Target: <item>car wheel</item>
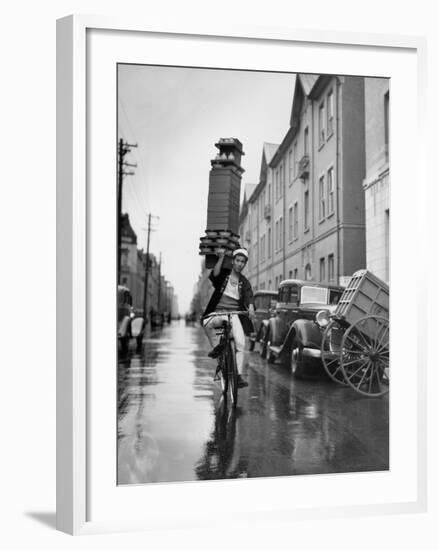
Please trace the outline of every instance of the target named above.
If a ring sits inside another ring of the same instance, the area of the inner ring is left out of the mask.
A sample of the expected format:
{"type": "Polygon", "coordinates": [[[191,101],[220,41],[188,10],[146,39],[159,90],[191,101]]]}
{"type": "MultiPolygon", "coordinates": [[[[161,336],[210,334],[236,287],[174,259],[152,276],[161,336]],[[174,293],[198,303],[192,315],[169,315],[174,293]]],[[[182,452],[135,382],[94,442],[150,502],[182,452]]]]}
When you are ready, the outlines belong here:
{"type": "Polygon", "coordinates": [[[121,354],[125,354],[128,352],[129,346],[129,337],[127,336],[122,336],[120,342],[121,346],[121,354]]]}
{"type": "Polygon", "coordinates": [[[271,341],[268,341],[267,344],[266,355],[267,353],[267,359],[268,363],[272,364],[275,363],[276,357],[269,349],[270,345],[271,345],[271,341]]]}
{"type": "Polygon", "coordinates": [[[139,334],[141,335],[137,336],[136,341],[137,347],[137,351],[141,351],[142,348],[143,334],[139,334]]]}
{"type": "Polygon", "coordinates": [[[302,351],[302,344],[299,343],[295,337],[291,346],[291,371],[293,376],[298,379],[303,378],[304,374],[304,369],[302,351]]]}
{"type": "Polygon", "coordinates": [[[267,341],[268,335],[266,329],[263,329],[262,334],[260,340],[260,354],[261,358],[265,359],[267,355],[267,341]]]}

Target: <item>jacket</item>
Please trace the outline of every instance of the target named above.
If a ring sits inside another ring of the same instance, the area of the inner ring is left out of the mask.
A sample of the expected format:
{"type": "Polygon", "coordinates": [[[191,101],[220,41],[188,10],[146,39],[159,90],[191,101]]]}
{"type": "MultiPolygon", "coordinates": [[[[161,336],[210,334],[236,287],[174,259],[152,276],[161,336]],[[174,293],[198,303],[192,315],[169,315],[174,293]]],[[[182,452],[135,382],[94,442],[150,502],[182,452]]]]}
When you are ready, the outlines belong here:
{"type": "MultiPolygon", "coordinates": [[[[222,268],[218,276],[214,276],[213,269],[210,273],[209,278],[213,285],[214,291],[202,316],[201,321],[206,316],[216,310],[218,304],[227,285],[231,270],[229,269],[222,268]]],[[[239,297],[239,311],[248,310],[250,304],[254,304],[253,292],[251,285],[245,276],[239,273],[239,281],[238,285],[239,297]]],[[[248,335],[254,330],[251,320],[246,316],[240,315],[239,317],[245,334],[248,335]]]]}

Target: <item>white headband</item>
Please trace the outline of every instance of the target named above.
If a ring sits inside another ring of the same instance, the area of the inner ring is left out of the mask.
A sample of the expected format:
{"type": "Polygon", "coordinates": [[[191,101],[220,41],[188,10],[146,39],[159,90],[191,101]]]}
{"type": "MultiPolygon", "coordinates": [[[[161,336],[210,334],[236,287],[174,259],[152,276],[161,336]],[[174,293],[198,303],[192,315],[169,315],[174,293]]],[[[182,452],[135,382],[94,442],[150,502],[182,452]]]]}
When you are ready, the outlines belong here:
{"type": "Polygon", "coordinates": [[[241,248],[233,251],[233,258],[237,255],[239,254],[245,256],[245,257],[248,261],[248,253],[246,249],[241,248]]]}

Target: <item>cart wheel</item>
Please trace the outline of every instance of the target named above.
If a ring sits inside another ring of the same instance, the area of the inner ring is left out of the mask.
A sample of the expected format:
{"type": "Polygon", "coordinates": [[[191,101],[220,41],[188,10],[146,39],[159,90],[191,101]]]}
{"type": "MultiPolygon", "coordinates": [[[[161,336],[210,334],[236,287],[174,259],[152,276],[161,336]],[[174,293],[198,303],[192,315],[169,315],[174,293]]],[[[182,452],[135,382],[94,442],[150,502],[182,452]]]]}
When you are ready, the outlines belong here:
{"type": "Polygon", "coordinates": [[[371,397],[378,397],[389,393],[389,320],[383,317],[375,315],[369,315],[358,320],[347,329],[342,340],[341,368],[346,381],[358,393],[371,397]]]}
{"type": "Polygon", "coordinates": [[[348,385],[344,378],[340,362],[340,358],[342,351],[342,340],[345,330],[336,320],[331,320],[325,329],[321,344],[321,354],[322,362],[326,372],[330,378],[333,381],[344,386],[348,385]]]}

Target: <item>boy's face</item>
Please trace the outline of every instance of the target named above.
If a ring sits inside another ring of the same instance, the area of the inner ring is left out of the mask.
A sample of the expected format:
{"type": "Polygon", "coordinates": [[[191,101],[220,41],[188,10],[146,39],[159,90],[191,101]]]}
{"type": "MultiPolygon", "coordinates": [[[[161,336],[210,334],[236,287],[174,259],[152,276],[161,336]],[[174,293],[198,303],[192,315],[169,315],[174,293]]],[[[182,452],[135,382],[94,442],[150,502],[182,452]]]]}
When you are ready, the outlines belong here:
{"type": "Polygon", "coordinates": [[[234,271],[238,273],[242,271],[245,266],[247,261],[246,258],[242,255],[238,254],[233,258],[233,262],[232,263],[234,271]]]}

